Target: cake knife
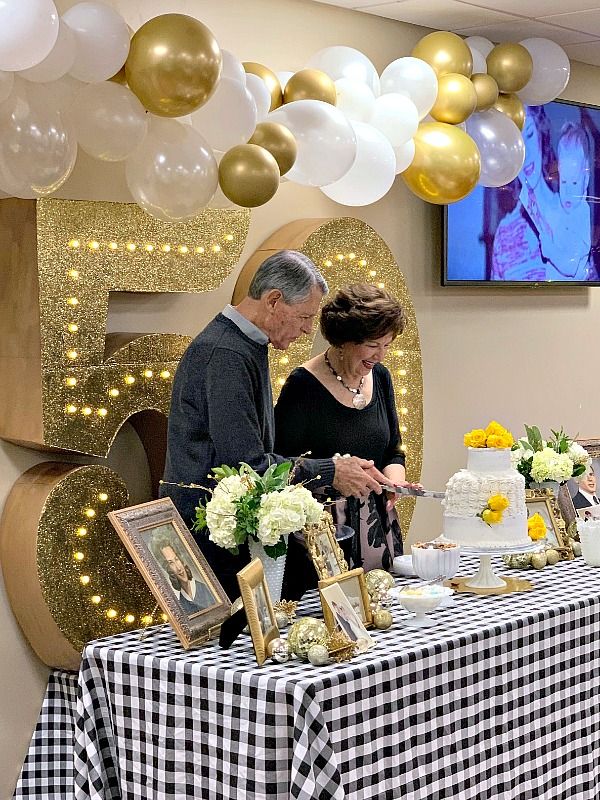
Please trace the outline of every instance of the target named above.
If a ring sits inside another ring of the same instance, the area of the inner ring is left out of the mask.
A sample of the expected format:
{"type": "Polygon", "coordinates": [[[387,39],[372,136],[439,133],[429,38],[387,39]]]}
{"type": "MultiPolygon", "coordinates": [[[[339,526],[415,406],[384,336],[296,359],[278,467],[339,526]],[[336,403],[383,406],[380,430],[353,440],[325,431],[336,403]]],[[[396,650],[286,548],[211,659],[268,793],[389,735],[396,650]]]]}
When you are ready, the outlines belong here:
{"type": "Polygon", "coordinates": [[[436,499],[445,499],[445,492],[435,491],[417,488],[391,485],[380,484],[384,490],[392,491],[399,495],[420,497],[436,499]]]}

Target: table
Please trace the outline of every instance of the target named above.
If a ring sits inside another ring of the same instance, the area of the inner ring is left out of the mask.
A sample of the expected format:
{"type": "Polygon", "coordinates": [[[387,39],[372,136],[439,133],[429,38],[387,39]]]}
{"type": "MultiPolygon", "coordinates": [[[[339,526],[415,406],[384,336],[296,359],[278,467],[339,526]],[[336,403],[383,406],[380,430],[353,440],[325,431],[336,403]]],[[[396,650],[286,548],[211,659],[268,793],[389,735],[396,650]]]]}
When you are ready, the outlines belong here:
{"type": "Polygon", "coordinates": [[[214,644],[185,653],[167,627],[142,642],[132,633],[93,642],[84,650],[75,718],[75,800],[159,800],[191,798],[206,800],[361,799],[531,800],[592,799],[600,797],[600,650],[598,639],[600,616],[600,573],[579,560],[527,575],[537,586],[533,592],[498,596],[456,595],[456,608],[436,611],[437,628],[413,631],[400,625],[402,611],[394,607],[395,626],[387,632],[376,631],[377,647],[347,664],[318,668],[298,662],[256,667],[248,638],[242,637],[229,652],[214,644]]]}

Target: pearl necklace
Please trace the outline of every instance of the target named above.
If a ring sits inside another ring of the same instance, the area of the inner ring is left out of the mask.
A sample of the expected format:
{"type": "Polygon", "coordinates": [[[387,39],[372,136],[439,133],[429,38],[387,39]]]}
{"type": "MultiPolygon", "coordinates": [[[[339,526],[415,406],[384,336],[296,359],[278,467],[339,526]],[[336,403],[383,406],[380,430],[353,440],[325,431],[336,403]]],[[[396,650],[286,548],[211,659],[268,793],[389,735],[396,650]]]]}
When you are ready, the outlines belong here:
{"type": "Polygon", "coordinates": [[[340,382],[342,386],[354,395],[352,402],[353,407],[359,410],[365,408],[367,401],[365,396],[362,392],[364,381],[364,377],[361,377],[358,388],[352,388],[345,383],[340,375],[336,372],[331,363],[328,356],[328,350],[324,354],[324,359],[327,366],[336,379],[340,382]]]}

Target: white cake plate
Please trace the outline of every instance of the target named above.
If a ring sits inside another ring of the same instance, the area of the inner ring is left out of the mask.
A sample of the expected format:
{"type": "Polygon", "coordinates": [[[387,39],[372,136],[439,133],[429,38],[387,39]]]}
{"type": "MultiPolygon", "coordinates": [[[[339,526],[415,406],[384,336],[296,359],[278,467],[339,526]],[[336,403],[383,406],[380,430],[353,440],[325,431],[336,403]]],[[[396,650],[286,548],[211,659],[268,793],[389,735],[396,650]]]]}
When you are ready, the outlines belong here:
{"type": "Polygon", "coordinates": [[[470,588],[481,589],[489,589],[502,588],[506,586],[506,582],[499,576],[495,574],[491,565],[491,560],[492,556],[498,556],[534,552],[540,549],[540,544],[533,542],[531,544],[513,547],[491,548],[482,548],[461,546],[461,554],[479,556],[480,562],[478,571],[466,581],[464,585],[470,588]]]}

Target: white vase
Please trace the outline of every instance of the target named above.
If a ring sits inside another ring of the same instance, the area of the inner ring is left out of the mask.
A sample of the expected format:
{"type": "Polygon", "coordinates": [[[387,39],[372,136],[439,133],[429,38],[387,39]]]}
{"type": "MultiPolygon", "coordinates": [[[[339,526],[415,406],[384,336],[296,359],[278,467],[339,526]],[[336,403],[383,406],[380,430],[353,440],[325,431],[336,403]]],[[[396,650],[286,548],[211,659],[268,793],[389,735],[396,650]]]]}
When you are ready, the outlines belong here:
{"type": "MultiPolygon", "coordinates": [[[[266,582],[268,587],[272,602],[274,603],[280,600],[286,559],[286,554],[275,559],[267,555],[263,545],[252,538],[248,538],[248,542],[251,559],[259,558],[262,563],[266,582]]],[[[288,536],[285,536],[286,544],[288,536]]]]}

